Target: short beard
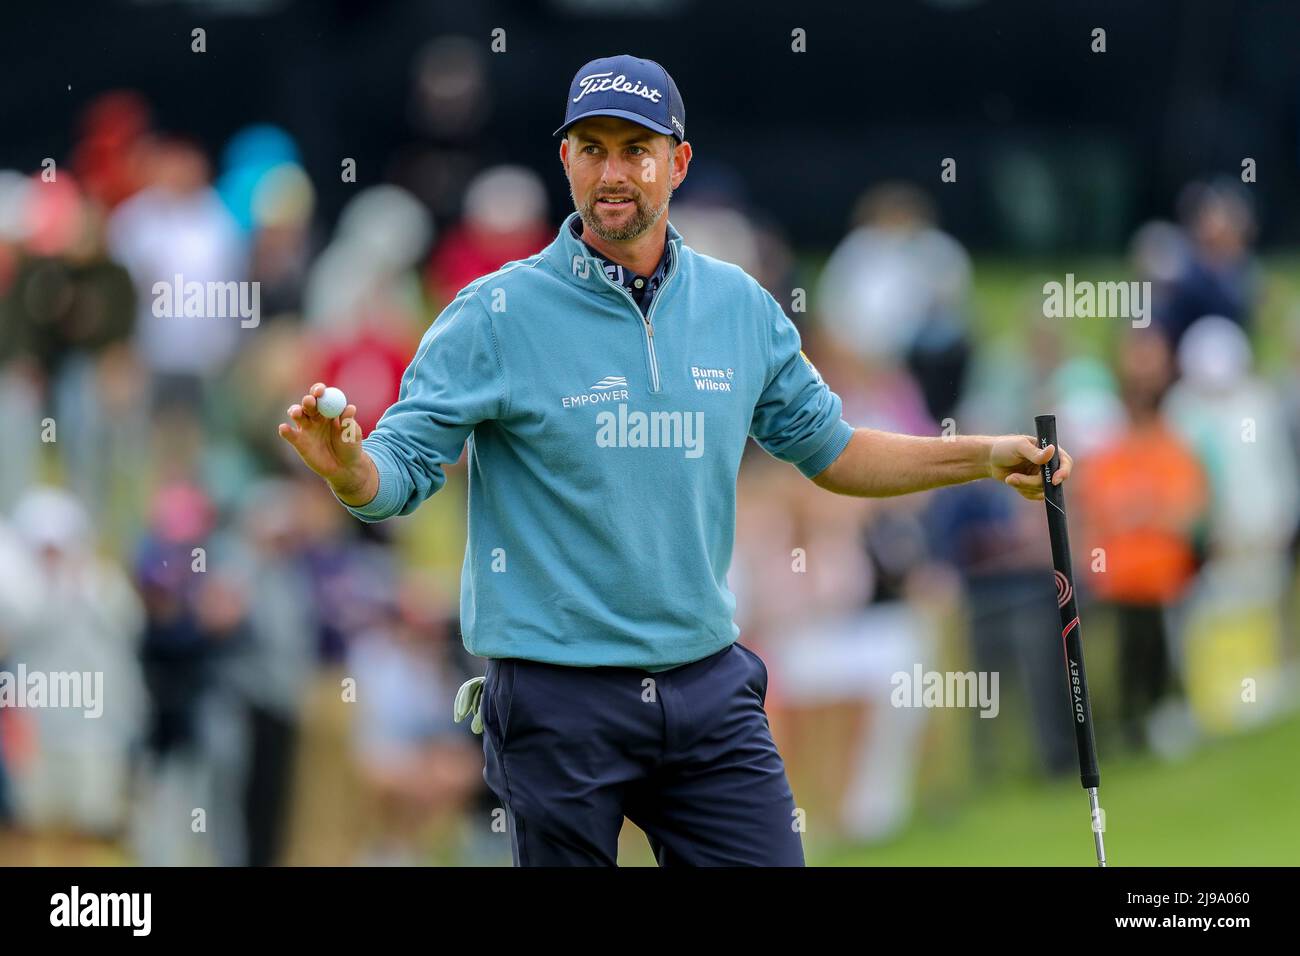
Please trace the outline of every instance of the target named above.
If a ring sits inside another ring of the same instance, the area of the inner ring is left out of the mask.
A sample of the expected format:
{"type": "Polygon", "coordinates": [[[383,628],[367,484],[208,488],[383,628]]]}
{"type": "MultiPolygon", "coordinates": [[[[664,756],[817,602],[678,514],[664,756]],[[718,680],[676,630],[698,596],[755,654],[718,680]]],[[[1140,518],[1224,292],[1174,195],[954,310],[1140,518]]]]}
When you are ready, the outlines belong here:
{"type": "Polygon", "coordinates": [[[602,225],[597,215],[594,198],[585,204],[579,204],[573,194],[571,185],[571,197],[585,227],[602,240],[609,242],[620,242],[634,240],[643,235],[656,225],[665,213],[672,197],[672,190],[659,207],[652,208],[646,205],[640,194],[634,195],[633,199],[636,209],[634,216],[623,226],[613,229],[609,229],[602,225]]]}

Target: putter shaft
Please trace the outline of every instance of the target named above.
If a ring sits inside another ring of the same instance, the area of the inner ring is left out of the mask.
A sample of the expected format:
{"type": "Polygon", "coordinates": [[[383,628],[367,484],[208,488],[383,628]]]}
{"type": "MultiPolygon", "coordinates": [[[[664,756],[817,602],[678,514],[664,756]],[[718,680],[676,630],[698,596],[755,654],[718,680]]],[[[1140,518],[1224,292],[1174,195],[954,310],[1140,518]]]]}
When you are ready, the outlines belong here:
{"type": "Polygon", "coordinates": [[[1087,789],[1091,812],[1091,827],[1093,832],[1096,852],[1099,867],[1107,867],[1105,852],[1103,833],[1104,811],[1099,807],[1098,788],[1092,787],[1087,789]]]}

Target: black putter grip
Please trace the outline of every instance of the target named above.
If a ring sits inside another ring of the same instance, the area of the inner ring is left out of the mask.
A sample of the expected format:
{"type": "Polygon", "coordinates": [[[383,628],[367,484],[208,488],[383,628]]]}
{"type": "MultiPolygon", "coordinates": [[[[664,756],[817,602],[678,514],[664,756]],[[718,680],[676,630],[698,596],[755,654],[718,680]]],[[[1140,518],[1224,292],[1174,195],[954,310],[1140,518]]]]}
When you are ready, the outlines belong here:
{"type": "Polygon", "coordinates": [[[1039,448],[1054,446],[1052,459],[1042,466],[1044,492],[1060,614],[1071,719],[1074,725],[1082,786],[1086,789],[1100,786],[1093,725],[1071,562],[1068,529],[1063,486],[1053,486],[1052,478],[1059,466],[1059,447],[1057,439],[1055,416],[1041,415],[1035,418],[1039,448]]]}

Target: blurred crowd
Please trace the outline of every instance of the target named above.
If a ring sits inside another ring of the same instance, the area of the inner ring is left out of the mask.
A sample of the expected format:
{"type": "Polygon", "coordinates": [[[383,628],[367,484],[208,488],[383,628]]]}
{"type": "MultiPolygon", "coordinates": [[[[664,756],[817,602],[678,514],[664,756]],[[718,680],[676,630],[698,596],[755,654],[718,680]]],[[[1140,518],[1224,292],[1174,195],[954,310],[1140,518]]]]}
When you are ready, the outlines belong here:
{"type": "MultiPolygon", "coordinates": [[[[155,125],[146,97],[128,90],[100,96],[80,115],[75,147],[53,172],[0,171],[0,398],[8,424],[0,470],[0,670],[102,672],[105,704],[99,719],[56,708],[0,707],[0,862],[192,864],[509,862],[483,781],[478,737],[450,719],[456,686],[483,669],[460,645],[456,601],[465,530],[464,463],[414,517],[371,526],[354,521],[275,434],[286,408],[315,380],[343,388],[367,433],[390,403],[422,332],[463,284],[549,243],[562,216],[535,170],[485,164],[476,144],[488,93],[477,48],[446,38],[427,47],[414,66],[409,148],[394,158],[382,185],[359,185],[334,223],[325,222],[293,136],[274,125],[249,125],[215,150],[155,125]],[[176,283],[259,283],[258,321],[170,313],[158,303],[176,283]]],[[[1263,374],[1256,321],[1264,285],[1254,252],[1254,212],[1243,193],[1217,181],[1189,186],[1173,221],[1150,223],[1134,235],[1129,278],[1152,282],[1154,324],[1139,330],[1118,319],[1072,320],[1112,325],[1098,350],[1077,349],[1067,320],[1047,319],[1031,276],[1020,313],[992,332],[977,314],[975,266],[922,189],[900,181],[869,186],[824,268],[807,268],[736,172],[701,153],[670,214],[691,247],[745,267],[786,307],[853,424],[923,435],[1025,432],[1035,410],[1055,409],[1078,469],[1070,488],[1077,574],[1090,634],[1114,653],[1090,653],[1103,752],[1182,753],[1200,738],[1266,717],[1293,656],[1294,563],[1300,510],[1300,312],[1286,337],[1285,376],[1263,374]],[[1241,675],[1259,682],[1253,709],[1239,707],[1241,675]]],[[[849,500],[822,493],[752,446],[742,469],[733,571],[743,638],[770,663],[769,712],[795,784],[843,839],[886,840],[911,820],[935,749],[969,753],[969,779],[1070,772],[1075,754],[1061,687],[1057,613],[1043,509],[988,481],[895,500],[849,500]],[[1001,673],[1001,718],[987,721],[891,706],[891,676],[923,667],[1001,673]]]]}
{"type": "MultiPolygon", "coordinates": [[[[904,182],[868,188],[854,210],[852,226],[820,273],[808,316],[794,316],[822,373],[842,397],[853,424],[923,435],[1029,433],[1033,415],[1052,410],[1077,469],[1069,487],[1075,579],[1086,623],[1099,746],[1109,757],[1181,757],[1203,739],[1263,722],[1287,709],[1296,678],[1296,563],[1300,525],[1299,311],[1293,305],[1279,342],[1256,327],[1266,286],[1253,251],[1255,212],[1239,184],[1216,181],[1189,184],[1178,201],[1177,222],[1148,222],[1134,236],[1125,281],[1150,283],[1150,322],[1137,315],[1066,319],[1048,317],[1043,280],[1062,282],[1060,274],[1025,278],[1021,311],[999,326],[975,315],[971,259],[940,227],[925,192],[904,182]],[[1264,373],[1259,349],[1287,350],[1264,373]]],[[[844,835],[866,841],[887,840],[911,820],[921,783],[942,795],[1025,773],[1050,777],[1077,773],[1072,721],[1064,702],[1058,607],[1044,510],[987,481],[904,498],[846,502],[808,493],[800,478],[759,453],[742,472],[736,581],[743,634],[774,657],[772,710],[790,717],[787,757],[841,770],[820,781],[844,835]],[[891,678],[920,662],[926,671],[998,672],[1002,702],[998,719],[943,718],[894,705],[891,678]],[[968,772],[935,782],[925,767],[964,753],[968,772]]]]}

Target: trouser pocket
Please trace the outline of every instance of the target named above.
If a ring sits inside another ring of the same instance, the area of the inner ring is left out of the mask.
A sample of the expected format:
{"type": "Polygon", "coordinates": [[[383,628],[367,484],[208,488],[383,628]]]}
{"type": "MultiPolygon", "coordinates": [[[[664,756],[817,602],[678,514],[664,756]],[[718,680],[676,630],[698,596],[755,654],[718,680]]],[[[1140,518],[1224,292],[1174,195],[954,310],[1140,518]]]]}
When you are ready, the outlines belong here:
{"type": "Polygon", "coordinates": [[[504,749],[509,739],[510,719],[517,671],[515,659],[489,659],[485,675],[484,698],[484,722],[485,732],[491,733],[498,749],[504,749]]]}
{"type": "Polygon", "coordinates": [[[737,640],[733,645],[745,654],[757,670],[757,676],[760,699],[765,703],[769,677],[766,665],[758,655],[737,640]]]}

